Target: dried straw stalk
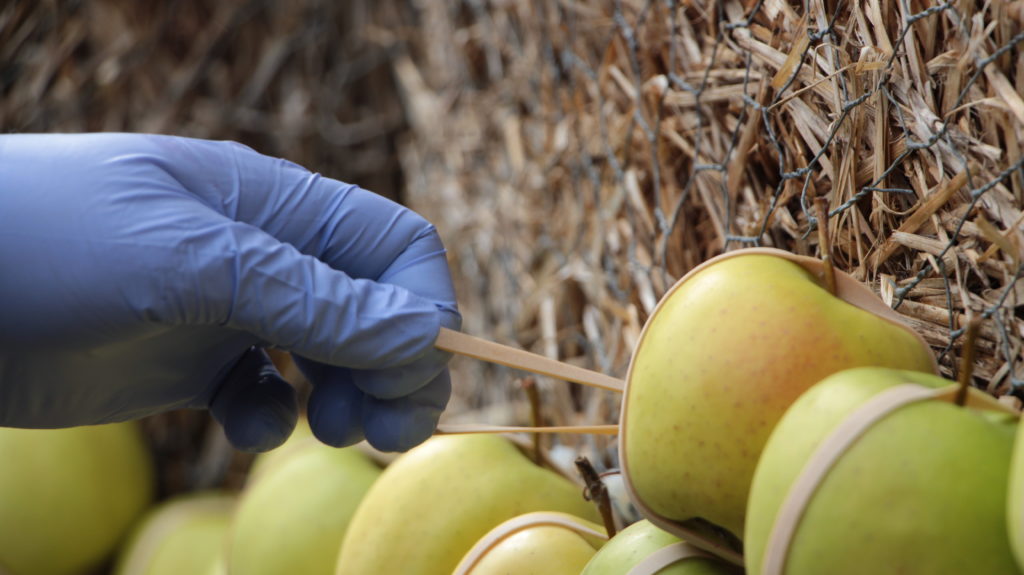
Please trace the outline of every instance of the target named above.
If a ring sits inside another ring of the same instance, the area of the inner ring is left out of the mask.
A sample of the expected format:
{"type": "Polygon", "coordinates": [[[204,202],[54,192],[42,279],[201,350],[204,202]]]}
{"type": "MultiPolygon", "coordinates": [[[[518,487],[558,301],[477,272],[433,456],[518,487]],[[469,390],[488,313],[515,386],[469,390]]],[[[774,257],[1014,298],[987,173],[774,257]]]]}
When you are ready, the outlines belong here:
{"type": "MultiPolygon", "coordinates": [[[[813,198],[828,198],[833,261],[878,292],[923,334],[938,354],[945,374],[953,378],[967,309],[983,314],[974,381],[996,395],[1023,392],[1021,285],[1024,104],[1022,1],[925,3],[917,0],[807,1],[802,8],[778,0],[706,2],[627,0],[590,2],[537,0],[532,2],[418,3],[417,27],[392,34],[400,53],[393,64],[412,129],[402,153],[409,200],[438,224],[449,245],[469,331],[622,376],[641,327],[661,294],[686,271],[717,253],[751,245],[777,246],[801,254],[817,255],[813,198]]],[[[617,399],[560,385],[544,386],[551,420],[614,420],[617,399]]],[[[458,397],[464,408],[517,400],[519,393],[505,385],[470,386],[458,397]]],[[[510,378],[461,364],[467,378],[510,378]]]]}

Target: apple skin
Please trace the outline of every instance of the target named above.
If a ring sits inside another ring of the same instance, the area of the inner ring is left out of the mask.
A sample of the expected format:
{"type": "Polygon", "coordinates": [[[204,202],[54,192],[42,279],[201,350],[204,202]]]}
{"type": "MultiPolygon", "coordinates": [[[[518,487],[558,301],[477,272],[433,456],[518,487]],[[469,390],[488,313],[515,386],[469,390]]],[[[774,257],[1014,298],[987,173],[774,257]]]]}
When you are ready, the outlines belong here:
{"type": "MultiPolygon", "coordinates": [[[[672,544],[680,542],[679,538],[658,528],[647,520],[641,520],[629,526],[617,534],[597,552],[583,570],[581,575],[625,575],[653,552],[672,544]]],[[[693,557],[673,564],[658,571],[658,575],[737,575],[742,573],[742,569],[713,558],[693,557]]]]}
{"type": "Polygon", "coordinates": [[[557,511],[595,521],[599,520],[596,510],[582,496],[582,489],[554,472],[537,466],[506,438],[487,435],[453,435],[434,437],[401,456],[387,468],[366,496],[350,525],[338,561],[336,575],[376,575],[386,573],[400,573],[404,575],[450,575],[466,552],[490,530],[508,519],[533,511],[557,511]]]}
{"type": "Polygon", "coordinates": [[[246,479],[246,485],[250,486],[259,480],[266,470],[273,468],[298,450],[304,449],[309,443],[306,439],[314,437],[306,416],[298,417],[297,423],[291,434],[285,443],[270,451],[258,454],[253,461],[246,479]]]}
{"type": "Polygon", "coordinates": [[[564,529],[548,526],[542,526],[514,534],[485,556],[470,573],[474,575],[501,575],[513,572],[519,575],[577,575],[594,554],[596,550],[578,535],[564,529]]]}
{"type": "Polygon", "coordinates": [[[381,469],[355,447],[339,449],[322,444],[315,437],[307,437],[292,444],[286,457],[280,457],[261,468],[259,479],[251,483],[244,491],[228,535],[227,560],[229,572],[250,575],[270,575],[299,573],[311,575],[329,575],[333,572],[342,540],[360,502],[381,473],[381,469]]]}
{"type": "Polygon", "coordinates": [[[454,575],[505,575],[512,572],[518,575],[579,575],[582,569],[607,539],[603,526],[567,514],[547,512],[537,512],[514,518],[501,524],[492,530],[473,547],[456,570],[454,575]],[[466,560],[479,550],[481,556],[471,566],[466,560]]]}
{"type": "Polygon", "coordinates": [[[206,575],[228,575],[227,560],[225,554],[222,552],[215,560],[207,571],[203,572],[206,575]]]}
{"type": "Polygon", "coordinates": [[[124,423],[51,430],[0,428],[0,508],[0,571],[20,575],[79,575],[110,556],[154,498],[155,473],[149,451],[136,423],[124,423]]]}
{"type": "Polygon", "coordinates": [[[1024,426],[1020,426],[1016,437],[1011,464],[1011,472],[1007,512],[1007,517],[1011,546],[1019,566],[1024,572],[1024,426]]]}
{"type": "MultiPolygon", "coordinates": [[[[934,373],[934,360],[926,344],[907,327],[853,305],[829,293],[813,274],[778,250],[737,251],[712,260],[684,277],[663,299],[646,324],[633,357],[622,408],[620,446],[627,483],[638,506],[648,518],[678,522],[700,517],[742,537],[749,487],[759,455],[776,422],[801,393],[829,374],[859,366],[877,366],[934,373]]],[[[885,305],[859,284],[860,300],[871,299],[876,307],[885,305]]],[[[856,282],[844,275],[844,285],[856,282]]]]}
{"type": "Polygon", "coordinates": [[[218,560],[224,545],[224,539],[237,499],[233,494],[213,491],[188,494],[168,501],[149,511],[119,554],[114,575],[179,575],[185,573],[203,574],[218,560]]]}
{"type": "MultiPolygon", "coordinates": [[[[792,540],[784,573],[788,575],[890,573],[930,575],[976,573],[1017,574],[1007,538],[1005,516],[1009,463],[1017,419],[1005,414],[978,411],[935,399],[900,407],[874,424],[844,453],[821,482],[803,514],[792,540]]],[[[795,403],[779,423],[764,450],[753,481],[745,540],[748,573],[760,575],[773,523],[792,484],[820,442],[853,410],[881,391],[907,382],[935,389],[953,383],[935,376],[896,370],[861,368],[838,373],[817,384],[795,403]]]]}

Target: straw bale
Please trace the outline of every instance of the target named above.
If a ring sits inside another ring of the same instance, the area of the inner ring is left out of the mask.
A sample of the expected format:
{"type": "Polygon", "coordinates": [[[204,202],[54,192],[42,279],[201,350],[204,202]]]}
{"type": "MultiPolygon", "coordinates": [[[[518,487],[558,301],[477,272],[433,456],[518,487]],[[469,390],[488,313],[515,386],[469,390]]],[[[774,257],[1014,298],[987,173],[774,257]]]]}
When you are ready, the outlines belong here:
{"type": "MultiPolygon", "coordinates": [[[[401,55],[395,70],[412,128],[401,149],[408,200],[439,225],[450,251],[468,331],[623,377],[634,341],[657,299],[686,271],[716,254],[752,245],[774,246],[802,254],[820,255],[812,199],[827,198],[832,256],[836,264],[870,286],[922,333],[938,355],[944,375],[955,378],[967,311],[984,316],[973,382],[995,394],[1024,396],[1021,345],[1022,166],[1020,145],[1024,123],[1024,65],[1020,2],[830,2],[622,0],[509,2],[415,3],[418,21],[436,23],[395,36],[401,55]]],[[[455,390],[462,410],[517,399],[519,391],[503,383],[514,374],[458,363],[472,378],[497,382],[455,390]]],[[[572,386],[573,414],[565,415],[562,395],[550,418],[615,418],[616,398],[572,386]]],[[[564,385],[545,381],[542,389],[553,398],[564,385]]]]}

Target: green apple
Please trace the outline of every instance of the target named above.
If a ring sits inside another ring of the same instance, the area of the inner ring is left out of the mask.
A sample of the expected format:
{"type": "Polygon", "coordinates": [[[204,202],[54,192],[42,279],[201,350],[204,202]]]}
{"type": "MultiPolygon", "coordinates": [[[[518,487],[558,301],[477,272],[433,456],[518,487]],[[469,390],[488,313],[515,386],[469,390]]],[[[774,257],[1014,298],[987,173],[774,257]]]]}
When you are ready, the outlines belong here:
{"type": "Polygon", "coordinates": [[[289,455],[264,468],[258,480],[250,484],[243,493],[228,535],[228,567],[230,572],[248,575],[299,574],[310,575],[333,573],[341,542],[358,505],[381,472],[373,462],[354,447],[339,449],[322,444],[312,436],[295,443],[289,455]]]}
{"type": "Polygon", "coordinates": [[[857,366],[878,366],[934,373],[935,363],[928,346],[867,288],[848,275],[837,272],[837,296],[823,286],[820,261],[769,248],[735,251],[709,261],[690,272],[665,295],[646,324],[632,357],[621,414],[620,450],[627,484],[638,507],[648,518],[667,529],[693,518],[707,520],[741,537],[749,486],[759,455],[773,427],[789,405],[806,389],[829,374],[857,366]]]}
{"type": "Polygon", "coordinates": [[[151,510],[132,536],[129,542],[120,552],[114,573],[118,575],[178,575],[186,573],[202,574],[208,571],[218,558],[224,545],[224,538],[236,501],[235,495],[221,492],[202,492],[186,495],[170,500],[151,510]]]}
{"type": "Polygon", "coordinates": [[[592,522],[563,513],[547,512],[533,512],[505,521],[486,534],[464,557],[452,575],[501,575],[512,573],[519,575],[579,575],[582,569],[606,540],[607,536],[603,527],[592,522]]]}
{"type": "Polygon", "coordinates": [[[753,480],[745,539],[748,572],[757,575],[900,573],[906,575],[930,575],[976,573],[1007,574],[1018,573],[1010,548],[1005,517],[1010,457],[1018,416],[976,406],[995,401],[974,389],[966,408],[936,397],[937,390],[955,389],[955,385],[934,375],[878,368],[861,368],[837,373],[811,388],[786,413],[767,442],[753,480]],[[904,398],[883,408],[879,402],[904,398]]]}
{"type": "Polygon", "coordinates": [[[1009,484],[1008,511],[1007,520],[1011,546],[1020,567],[1024,571],[1024,426],[1019,426],[1011,462],[1011,472],[1009,484]]]}
{"type": "Polygon", "coordinates": [[[35,430],[0,428],[0,520],[0,573],[19,575],[68,575],[82,573],[110,556],[153,499],[155,473],[149,451],[135,423],[115,424],[52,430],[35,430]]]}
{"type": "Polygon", "coordinates": [[[259,479],[266,470],[274,467],[281,461],[285,460],[293,453],[302,449],[310,443],[306,439],[313,437],[307,418],[303,416],[298,419],[296,426],[285,443],[270,451],[257,455],[253,462],[246,480],[247,485],[251,485],[259,479]]]}
{"type": "Polygon", "coordinates": [[[228,575],[227,559],[222,547],[222,551],[210,566],[204,573],[206,575],[228,575]]]}
{"type": "Polygon", "coordinates": [[[340,575],[372,575],[398,573],[405,575],[450,575],[465,553],[491,529],[508,519],[533,511],[559,511],[594,521],[598,520],[597,511],[582,496],[582,489],[557,473],[537,466],[512,443],[503,437],[486,435],[452,435],[434,437],[400,457],[386,469],[367,495],[352,521],[342,546],[336,573],[340,575]]]}
{"type": "Polygon", "coordinates": [[[635,569],[655,552],[673,546],[680,546],[679,558],[665,566],[651,572],[660,575],[735,575],[743,572],[740,568],[704,554],[695,548],[684,543],[677,537],[660,529],[648,521],[642,520],[631,525],[616,535],[596,553],[583,570],[581,575],[632,575],[635,569]]]}
{"type": "MultiPolygon", "coordinates": [[[[295,428],[286,442],[273,450],[257,455],[250,468],[246,482],[247,487],[258,481],[268,469],[275,467],[295,453],[300,452],[315,443],[306,440],[313,438],[313,434],[306,417],[302,415],[298,420],[295,428]]],[[[385,467],[399,455],[395,453],[380,452],[369,445],[365,440],[352,446],[367,456],[381,468],[385,467]]]]}

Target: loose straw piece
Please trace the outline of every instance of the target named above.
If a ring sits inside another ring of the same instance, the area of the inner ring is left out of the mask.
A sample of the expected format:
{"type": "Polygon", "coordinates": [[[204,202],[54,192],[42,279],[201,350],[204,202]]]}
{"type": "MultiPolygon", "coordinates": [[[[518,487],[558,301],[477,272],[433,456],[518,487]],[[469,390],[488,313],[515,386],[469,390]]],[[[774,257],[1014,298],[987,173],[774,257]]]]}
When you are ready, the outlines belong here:
{"type": "Polygon", "coordinates": [[[828,203],[826,198],[820,196],[815,199],[814,204],[817,212],[818,226],[819,246],[824,268],[824,277],[827,289],[834,296],[837,292],[835,272],[831,256],[831,244],[829,236],[828,221],[828,203]]]}
{"type": "Polygon", "coordinates": [[[894,254],[900,245],[895,239],[897,233],[915,233],[935,214],[948,203],[955,193],[967,184],[967,170],[962,170],[938,189],[923,200],[918,208],[913,211],[900,225],[891,237],[887,238],[875,254],[872,264],[876,270],[894,254]]]}
{"type": "Polygon", "coordinates": [[[619,434],[619,426],[611,424],[601,425],[559,426],[542,427],[520,426],[503,426],[480,424],[441,424],[437,426],[437,434],[464,434],[529,433],[555,433],[578,434],[615,435],[619,434]]]}
{"type": "Polygon", "coordinates": [[[607,487],[598,473],[586,456],[580,456],[575,459],[575,464],[579,473],[585,484],[585,498],[595,504],[601,516],[608,538],[614,537],[617,531],[612,510],[611,502],[607,487]]]}
{"type": "Polygon", "coordinates": [[[959,388],[955,399],[955,403],[960,406],[964,406],[967,399],[968,391],[971,387],[974,368],[974,361],[981,321],[980,317],[972,313],[968,319],[968,323],[965,329],[964,342],[962,351],[959,376],[958,378],[959,388]]]}
{"type": "Polygon", "coordinates": [[[558,379],[622,393],[625,385],[622,380],[545,357],[540,355],[488,341],[453,330],[442,328],[435,342],[435,347],[442,350],[525,371],[558,379]]]}
{"type": "MultiPolygon", "coordinates": [[[[531,377],[527,377],[523,381],[521,386],[529,401],[531,417],[530,425],[535,428],[542,426],[541,406],[541,401],[535,378],[531,377]]],[[[533,434],[533,456],[536,463],[540,465],[544,458],[542,442],[542,434],[533,434]]]]}

